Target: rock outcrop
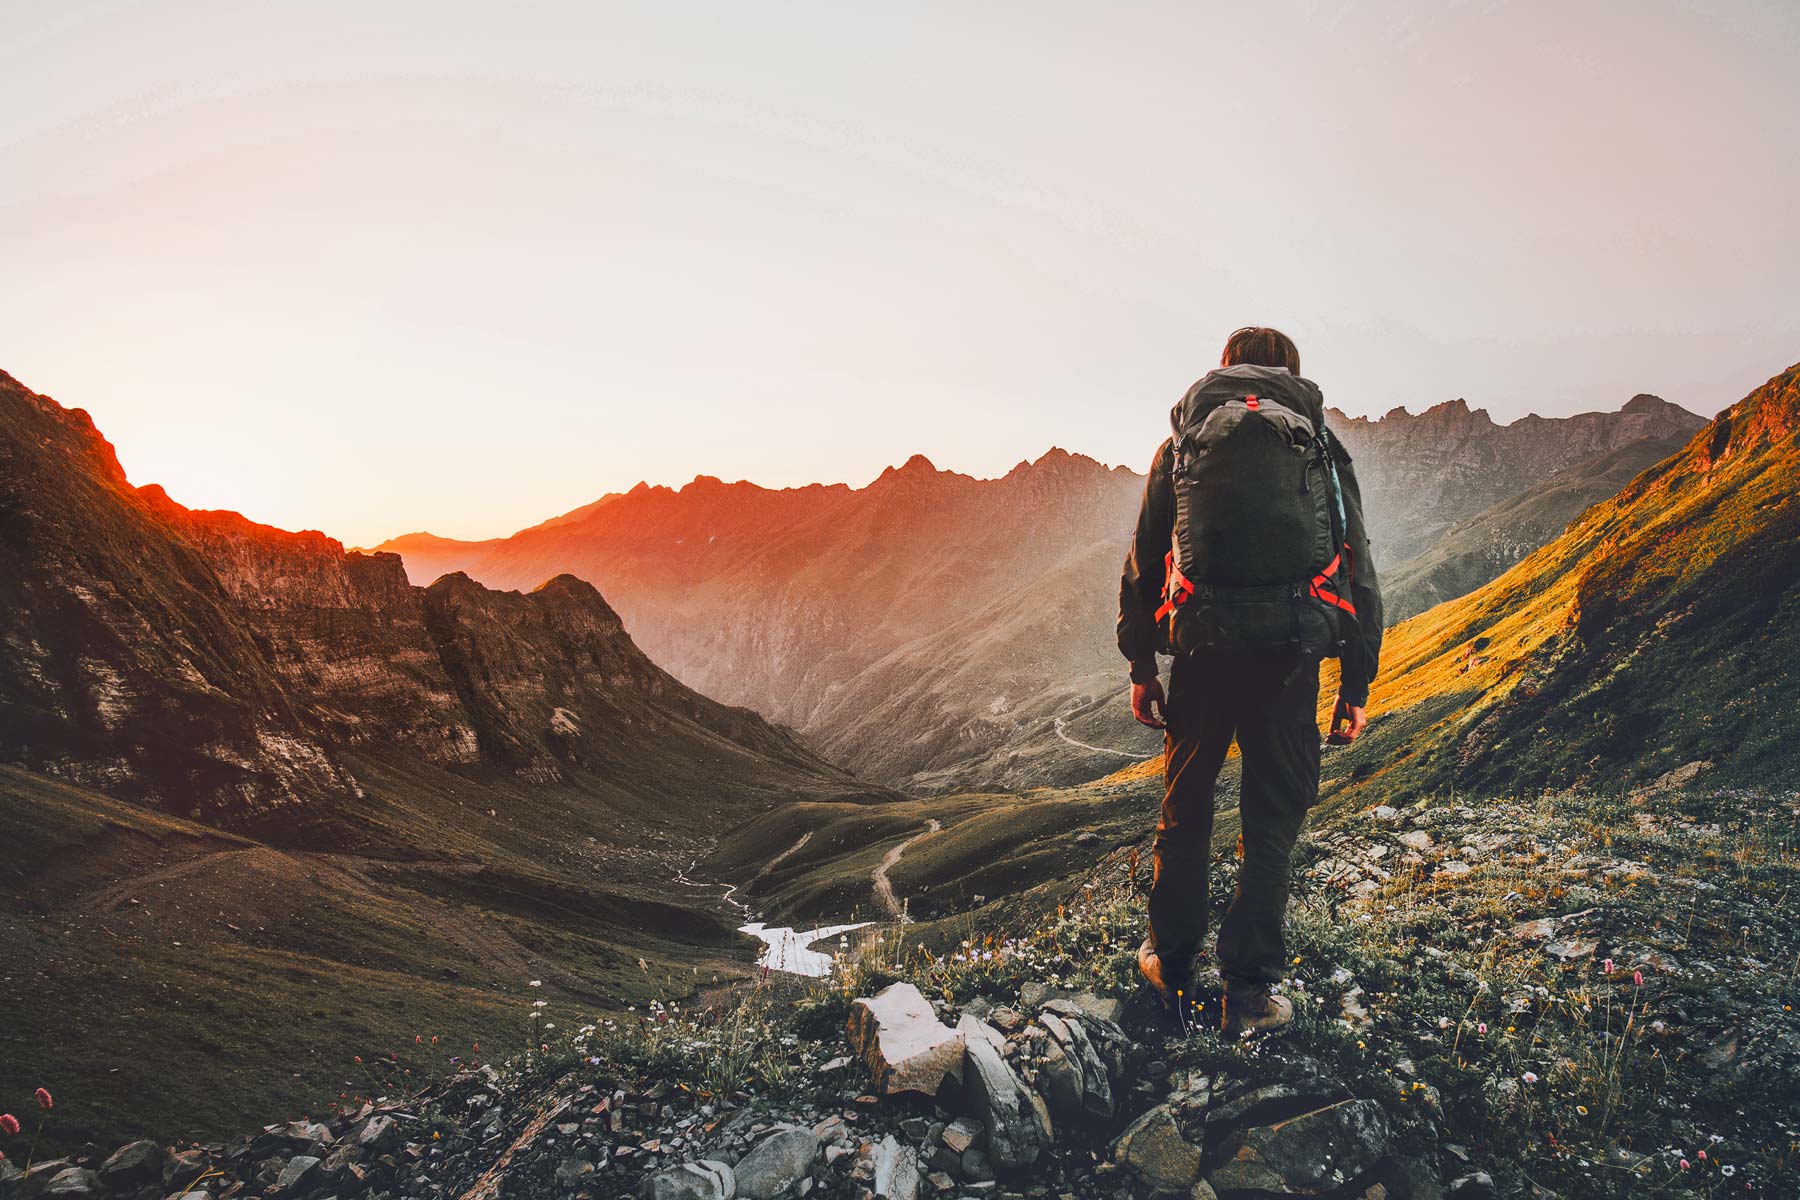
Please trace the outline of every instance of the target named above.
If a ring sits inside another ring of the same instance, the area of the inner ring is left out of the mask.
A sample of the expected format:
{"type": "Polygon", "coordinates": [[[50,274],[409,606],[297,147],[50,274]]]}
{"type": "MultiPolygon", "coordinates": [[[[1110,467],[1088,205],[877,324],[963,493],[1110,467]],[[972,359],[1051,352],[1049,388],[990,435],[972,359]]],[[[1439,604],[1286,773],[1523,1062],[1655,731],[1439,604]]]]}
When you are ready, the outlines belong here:
{"type": "Polygon", "coordinates": [[[648,660],[594,586],[564,574],[526,593],[490,591],[457,574],[424,589],[410,584],[397,555],[353,553],[318,532],[294,533],[254,523],[235,513],[188,510],[156,486],[134,487],[85,413],[64,408],[0,375],[0,760],[220,825],[242,828],[304,829],[312,818],[273,817],[278,810],[335,810],[361,801],[366,785],[348,761],[353,754],[403,755],[423,768],[578,787],[581,774],[628,779],[691,763],[714,781],[713,796],[793,794],[793,784],[867,794],[867,790],[760,717],[701,697],[648,660]]]}

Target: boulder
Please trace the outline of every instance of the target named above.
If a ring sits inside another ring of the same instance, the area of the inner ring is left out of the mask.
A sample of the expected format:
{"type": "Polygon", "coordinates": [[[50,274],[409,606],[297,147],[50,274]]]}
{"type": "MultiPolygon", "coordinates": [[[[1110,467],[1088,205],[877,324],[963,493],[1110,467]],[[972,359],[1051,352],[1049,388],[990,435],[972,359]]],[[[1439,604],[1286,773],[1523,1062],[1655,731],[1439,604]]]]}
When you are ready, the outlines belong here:
{"type": "Polygon", "coordinates": [[[850,1045],[867,1063],[875,1082],[875,1092],[882,1094],[911,1091],[935,1096],[946,1075],[960,1079],[964,1054],[964,1036],[944,1025],[918,989],[910,983],[895,983],[871,998],[858,998],[854,1003],[846,1025],[850,1045]]]}
{"type": "Polygon", "coordinates": [[[107,1192],[96,1171],[70,1165],[50,1178],[42,1194],[45,1197],[64,1198],[68,1200],[103,1197],[107,1192]]]}
{"type": "Polygon", "coordinates": [[[124,1145],[107,1158],[97,1172],[109,1190],[117,1192],[131,1191],[142,1184],[161,1180],[163,1165],[163,1152],[157,1144],[148,1140],[139,1140],[124,1145]]]}
{"type": "Polygon", "coordinates": [[[71,1161],[65,1158],[35,1164],[25,1171],[23,1178],[18,1182],[14,1200],[33,1200],[44,1195],[51,1181],[74,1165],[71,1161]]]}
{"type": "Polygon", "coordinates": [[[355,1144],[363,1150],[376,1154],[394,1149],[403,1142],[403,1132],[397,1122],[390,1115],[378,1114],[369,1117],[354,1131],[355,1144]]]}
{"type": "Polygon", "coordinates": [[[967,1038],[965,1074],[971,1102],[987,1133],[987,1156],[1000,1171],[1018,1170],[1030,1166],[1054,1137],[1049,1114],[1041,1098],[1022,1080],[986,1036],[975,1036],[967,1038]]]}
{"type": "Polygon", "coordinates": [[[296,1195],[319,1180],[321,1159],[311,1155],[296,1155],[283,1166],[275,1184],[277,1191],[284,1196],[296,1195]]]}
{"type": "Polygon", "coordinates": [[[211,1165],[211,1156],[204,1150],[196,1148],[174,1150],[167,1155],[163,1164],[161,1181],[165,1191],[186,1190],[202,1176],[211,1165]]]}
{"type": "Polygon", "coordinates": [[[695,1163],[682,1164],[660,1172],[650,1178],[647,1193],[651,1200],[732,1200],[737,1194],[734,1170],[724,1163],[714,1160],[702,1160],[695,1163]]]}
{"type": "Polygon", "coordinates": [[[1184,1137],[1169,1108],[1163,1105],[1150,1109],[1130,1125],[1112,1144],[1111,1154],[1115,1162],[1133,1169],[1154,1192],[1188,1191],[1199,1178],[1202,1162],[1202,1151],[1184,1137]]]}
{"type": "Polygon", "coordinates": [[[764,1137],[733,1168],[737,1195],[752,1200],[771,1200],[808,1173],[818,1150],[818,1140],[810,1129],[794,1126],[781,1126],[764,1137]]]}
{"type": "Polygon", "coordinates": [[[921,1185],[921,1178],[916,1153],[911,1147],[903,1146],[890,1133],[875,1148],[873,1186],[877,1200],[917,1200],[921,1185]]]}
{"type": "Polygon", "coordinates": [[[1251,1126],[1231,1136],[1224,1145],[1226,1161],[1207,1178],[1217,1191],[1250,1190],[1289,1195],[1317,1195],[1333,1190],[1367,1172],[1381,1157],[1387,1147],[1388,1125],[1380,1106],[1371,1100],[1346,1100],[1267,1125],[1251,1126]]]}
{"type": "Polygon", "coordinates": [[[261,1159],[278,1153],[295,1154],[311,1154],[316,1147],[332,1143],[333,1138],[329,1128],[322,1124],[297,1120],[264,1128],[251,1143],[249,1150],[252,1158],[261,1159]]]}

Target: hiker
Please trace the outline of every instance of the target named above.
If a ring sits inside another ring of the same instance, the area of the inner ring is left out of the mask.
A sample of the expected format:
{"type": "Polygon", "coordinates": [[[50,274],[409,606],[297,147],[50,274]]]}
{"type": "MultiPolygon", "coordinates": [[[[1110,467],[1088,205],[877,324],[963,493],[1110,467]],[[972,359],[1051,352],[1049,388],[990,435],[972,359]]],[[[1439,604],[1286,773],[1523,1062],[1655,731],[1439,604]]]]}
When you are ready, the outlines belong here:
{"type": "Polygon", "coordinates": [[[1174,433],[1155,454],[1121,582],[1117,640],[1130,666],[1132,712],[1140,723],[1165,731],[1165,792],[1155,842],[1148,934],[1139,953],[1139,968],[1152,989],[1185,1021],[1194,961],[1206,936],[1215,783],[1235,736],[1242,757],[1238,886],[1216,937],[1227,1033],[1246,1035],[1290,1022],[1293,1005],[1270,989],[1286,971],[1284,926],[1292,850],[1307,811],[1317,800],[1321,748],[1317,718],[1321,658],[1339,657],[1341,682],[1332,721],[1332,741],[1352,741],[1363,731],[1368,690],[1377,670],[1383,623],[1379,587],[1365,532],[1360,493],[1348,453],[1325,426],[1322,392],[1303,376],[1293,340],[1273,329],[1248,326],[1229,336],[1219,367],[1194,384],[1171,414],[1174,433]],[[1157,653],[1174,655],[1167,696],[1158,678],[1157,653]]]}

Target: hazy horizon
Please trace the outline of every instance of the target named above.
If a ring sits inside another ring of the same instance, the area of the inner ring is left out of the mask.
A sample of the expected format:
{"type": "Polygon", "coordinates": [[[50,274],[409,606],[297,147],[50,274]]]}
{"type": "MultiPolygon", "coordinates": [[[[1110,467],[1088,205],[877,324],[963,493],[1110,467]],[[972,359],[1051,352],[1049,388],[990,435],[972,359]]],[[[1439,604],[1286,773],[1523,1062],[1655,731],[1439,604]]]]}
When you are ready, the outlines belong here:
{"type": "Polygon", "coordinates": [[[992,477],[1055,446],[1142,472],[1173,402],[1238,323],[1272,323],[1293,334],[1330,404],[1358,416],[1464,399],[1500,421],[1616,408],[1643,391],[1709,416],[1800,357],[1796,279],[1800,13],[1793,5],[1460,4],[1423,14],[1410,4],[988,9],[529,4],[494,13],[474,4],[129,4],[91,1],[8,13],[0,97],[0,251],[12,283],[0,300],[0,365],[30,387],[91,412],[135,481],[161,483],[181,502],[370,545],[408,529],[474,539],[501,536],[644,480],[676,486],[701,474],[774,486],[867,481],[918,452],[945,469],[992,477]]]}

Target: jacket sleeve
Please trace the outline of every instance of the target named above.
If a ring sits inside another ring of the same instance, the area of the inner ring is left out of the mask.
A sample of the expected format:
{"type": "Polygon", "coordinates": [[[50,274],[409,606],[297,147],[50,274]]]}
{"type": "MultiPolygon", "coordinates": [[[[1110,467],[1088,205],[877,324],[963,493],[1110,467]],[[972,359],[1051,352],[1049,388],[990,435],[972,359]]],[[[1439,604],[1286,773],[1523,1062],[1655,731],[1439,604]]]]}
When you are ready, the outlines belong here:
{"type": "Polygon", "coordinates": [[[1358,706],[1366,705],[1370,686],[1377,676],[1384,625],[1384,615],[1379,580],[1367,537],[1360,487],[1348,455],[1334,437],[1346,514],[1351,600],[1356,610],[1356,629],[1348,639],[1342,655],[1340,693],[1346,703],[1358,706]]]}
{"type": "Polygon", "coordinates": [[[1166,573],[1165,557],[1172,543],[1173,503],[1171,480],[1173,449],[1172,440],[1166,440],[1157,452],[1148,476],[1132,542],[1122,571],[1117,628],[1118,647],[1129,663],[1132,683],[1147,683],[1158,678],[1156,654],[1160,638],[1153,615],[1162,602],[1166,573]]]}

